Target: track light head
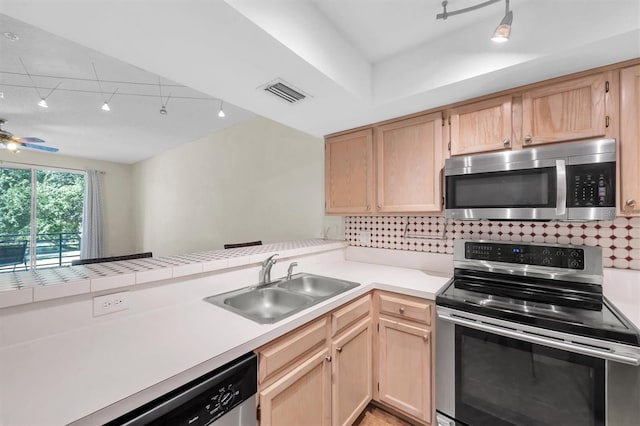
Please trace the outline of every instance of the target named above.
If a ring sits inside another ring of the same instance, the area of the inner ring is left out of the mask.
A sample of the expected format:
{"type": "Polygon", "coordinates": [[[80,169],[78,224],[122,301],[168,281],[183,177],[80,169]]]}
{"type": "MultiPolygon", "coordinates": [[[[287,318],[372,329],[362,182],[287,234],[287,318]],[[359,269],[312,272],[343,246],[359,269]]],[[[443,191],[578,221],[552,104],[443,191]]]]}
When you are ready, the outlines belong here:
{"type": "Polygon", "coordinates": [[[161,111],[159,111],[161,115],[167,115],[167,111],[165,106],[163,105],[160,110],[161,111]]]}
{"type": "Polygon", "coordinates": [[[220,118],[224,118],[226,115],[223,109],[221,108],[218,113],[218,117],[220,118]]]}
{"type": "Polygon", "coordinates": [[[43,108],[48,108],[48,105],[45,99],[46,98],[41,98],[41,100],[36,104],[39,106],[43,108]]]}
{"type": "Polygon", "coordinates": [[[101,108],[104,111],[110,111],[110,107],[108,103],[108,102],[105,101],[101,108]]]}
{"type": "Polygon", "coordinates": [[[494,42],[500,43],[507,42],[509,39],[511,31],[511,25],[513,18],[513,11],[508,11],[499,24],[494,33],[491,39],[494,42]]]}

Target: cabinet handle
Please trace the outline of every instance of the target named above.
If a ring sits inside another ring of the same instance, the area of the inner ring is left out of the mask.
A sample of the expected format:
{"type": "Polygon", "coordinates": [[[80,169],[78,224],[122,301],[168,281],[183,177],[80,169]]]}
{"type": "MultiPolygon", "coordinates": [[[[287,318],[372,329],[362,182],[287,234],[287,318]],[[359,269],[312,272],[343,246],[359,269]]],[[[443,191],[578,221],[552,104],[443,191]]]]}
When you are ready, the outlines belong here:
{"type": "Polygon", "coordinates": [[[424,335],[423,337],[425,342],[427,342],[429,338],[428,339],[428,335],[424,335]]]}
{"type": "Polygon", "coordinates": [[[504,148],[505,147],[509,147],[511,142],[509,138],[505,138],[503,141],[504,148]]]}
{"type": "Polygon", "coordinates": [[[627,201],[626,199],[625,205],[632,208],[636,206],[636,200],[632,199],[628,199],[627,201]]]}
{"type": "Polygon", "coordinates": [[[379,204],[377,204],[377,209],[380,210],[381,209],[381,205],[379,204]]]}
{"type": "Polygon", "coordinates": [[[367,211],[370,211],[371,210],[371,206],[369,205],[367,205],[366,208],[367,211]]]}
{"type": "Polygon", "coordinates": [[[338,347],[337,349],[336,347],[336,351],[339,353],[343,352],[342,351],[342,347],[338,347]]]}
{"type": "Polygon", "coordinates": [[[400,313],[403,314],[405,313],[405,309],[404,307],[400,307],[399,310],[400,313]]]}
{"type": "Polygon", "coordinates": [[[530,144],[532,141],[532,136],[530,135],[526,135],[524,139],[525,143],[526,144],[530,144]]]}
{"type": "Polygon", "coordinates": [[[327,362],[331,362],[332,361],[332,357],[330,356],[326,356],[325,359],[327,362]]]}

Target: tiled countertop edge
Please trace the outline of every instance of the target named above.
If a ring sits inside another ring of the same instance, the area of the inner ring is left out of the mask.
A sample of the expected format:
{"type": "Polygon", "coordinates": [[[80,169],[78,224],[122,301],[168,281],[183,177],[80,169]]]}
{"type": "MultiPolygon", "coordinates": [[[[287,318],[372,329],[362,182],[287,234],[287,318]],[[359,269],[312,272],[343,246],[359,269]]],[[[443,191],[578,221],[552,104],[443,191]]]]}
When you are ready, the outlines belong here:
{"type": "Polygon", "coordinates": [[[268,256],[278,253],[280,259],[296,256],[319,253],[344,248],[348,245],[346,241],[312,239],[281,243],[277,243],[233,249],[208,251],[182,255],[63,267],[0,274],[0,308],[4,308],[66,297],[99,292],[174,278],[181,278],[197,274],[221,271],[226,269],[262,263],[268,256]]]}

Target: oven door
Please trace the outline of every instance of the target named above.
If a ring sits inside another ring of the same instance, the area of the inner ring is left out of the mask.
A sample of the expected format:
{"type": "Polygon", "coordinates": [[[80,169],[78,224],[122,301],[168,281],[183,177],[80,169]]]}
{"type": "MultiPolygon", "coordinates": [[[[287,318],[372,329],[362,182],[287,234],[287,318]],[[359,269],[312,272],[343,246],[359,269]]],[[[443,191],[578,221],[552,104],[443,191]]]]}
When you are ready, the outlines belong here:
{"type": "Polygon", "coordinates": [[[459,169],[449,169],[445,171],[446,179],[445,214],[448,218],[461,219],[505,219],[509,220],[528,219],[545,220],[566,218],[566,205],[567,201],[566,186],[566,166],[564,160],[540,160],[518,163],[506,163],[499,166],[484,167],[476,166],[459,169]]]}
{"type": "Polygon", "coordinates": [[[599,358],[545,346],[465,326],[439,320],[438,324],[436,405],[439,412],[448,416],[450,421],[439,421],[445,425],[498,426],[605,425],[606,387],[606,361],[599,358]]]}
{"type": "Polygon", "coordinates": [[[509,426],[513,425],[528,426],[567,425],[604,426],[605,412],[605,360],[547,347],[456,325],[455,334],[455,361],[456,417],[462,422],[474,425],[509,426]]]}

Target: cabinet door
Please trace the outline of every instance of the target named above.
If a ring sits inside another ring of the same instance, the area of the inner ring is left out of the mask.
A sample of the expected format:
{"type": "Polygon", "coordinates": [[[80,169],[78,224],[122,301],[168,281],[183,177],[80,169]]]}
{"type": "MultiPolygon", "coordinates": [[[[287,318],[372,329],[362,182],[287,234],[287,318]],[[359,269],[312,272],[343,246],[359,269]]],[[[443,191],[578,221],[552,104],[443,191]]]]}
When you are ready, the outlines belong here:
{"type": "Polygon", "coordinates": [[[371,319],[367,318],[349,329],[333,342],[332,346],[333,362],[332,417],[334,425],[346,426],[351,425],[364,410],[372,398],[372,330],[371,319]]]}
{"type": "Polygon", "coordinates": [[[327,138],[325,142],[325,213],[371,213],[373,200],[373,138],[372,128],[359,131],[334,137],[327,138]]]}
{"type": "Polygon", "coordinates": [[[429,212],[442,211],[440,172],[443,164],[442,149],[442,113],[436,113],[379,126],[376,130],[377,176],[377,212],[429,212]]]}
{"type": "Polygon", "coordinates": [[[606,128],[605,93],[605,74],[599,74],[549,85],[528,91],[523,94],[523,133],[525,146],[604,136],[606,128]]]}
{"type": "Polygon", "coordinates": [[[459,107],[451,111],[451,122],[450,147],[451,155],[459,155],[498,150],[511,149],[512,127],[512,96],[504,96],[498,98],[459,107]]]}
{"type": "Polygon", "coordinates": [[[633,215],[640,215],[640,179],[638,175],[640,168],[640,65],[621,70],[621,119],[619,153],[620,163],[620,209],[624,214],[633,215]]]}
{"type": "Polygon", "coordinates": [[[430,332],[427,328],[419,327],[402,322],[393,321],[380,317],[379,322],[378,369],[378,399],[383,402],[428,424],[432,422],[433,409],[432,392],[432,353],[430,332]]]}
{"type": "Polygon", "coordinates": [[[303,362],[287,374],[265,389],[260,391],[259,397],[261,410],[260,421],[261,426],[298,425],[330,425],[331,419],[331,372],[329,350],[325,348],[303,362]]]}

